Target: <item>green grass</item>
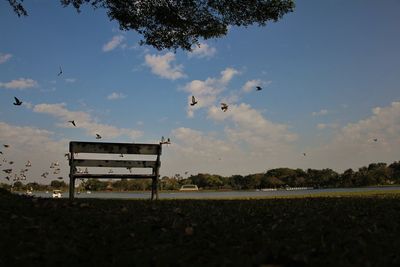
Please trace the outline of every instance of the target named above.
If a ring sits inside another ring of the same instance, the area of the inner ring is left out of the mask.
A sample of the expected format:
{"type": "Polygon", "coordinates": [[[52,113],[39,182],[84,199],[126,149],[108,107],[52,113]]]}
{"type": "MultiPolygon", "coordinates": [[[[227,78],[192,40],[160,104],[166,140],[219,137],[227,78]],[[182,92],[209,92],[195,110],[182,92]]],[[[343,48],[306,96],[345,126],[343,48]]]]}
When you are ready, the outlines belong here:
{"type": "Polygon", "coordinates": [[[131,266],[400,266],[400,194],[396,192],[361,194],[283,198],[236,200],[163,200],[157,201],[133,200],[78,199],[71,202],[66,199],[37,199],[14,195],[0,190],[0,266],[26,265],[31,266],[70,266],[74,265],[131,266]]]}

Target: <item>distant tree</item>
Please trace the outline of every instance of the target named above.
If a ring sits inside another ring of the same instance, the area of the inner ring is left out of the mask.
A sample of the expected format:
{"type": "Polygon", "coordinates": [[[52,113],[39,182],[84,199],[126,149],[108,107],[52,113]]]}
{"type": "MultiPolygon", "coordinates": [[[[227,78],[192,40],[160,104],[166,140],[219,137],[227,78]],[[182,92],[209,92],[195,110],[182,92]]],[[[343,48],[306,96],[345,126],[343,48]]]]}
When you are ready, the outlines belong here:
{"type": "Polygon", "coordinates": [[[85,182],[84,187],[85,190],[97,191],[101,191],[105,190],[108,184],[107,182],[103,182],[97,179],[89,179],[85,182]]]}
{"type": "Polygon", "coordinates": [[[50,182],[50,186],[54,189],[59,189],[67,187],[67,184],[63,181],[54,180],[50,182]]]}
{"type": "Polygon", "coordinates": [[[241,175],[234,175],[229,178],[229,183],[232,188],[236,190],[241,190],[243,187],[243,176],[241,175]]]}
{"type": "Polygon", "coordinates": [[[394,183],[399,184],[400,184],[400,161],[396,162],[395,162],[389,165],[388,167],[390,175],[390,178],[394,183]]]}
{"type": "MultiPolygon", "coordinates": [[[[293,0],[184,0],[80,0],[60,0],[62,6],[66,7],[72,5],[79,12],[82,5],[89,4],[96,8],[105,8],[110,19],[118,21],[121,30],[133,30],[145,37],[140,43],[150,45],[160,50],[166,48],[190,50],[194,44],[198,44],[200,38],[207,39],[220,37],[227,34],[229,26],[248,26],[254,24],[265,26],[268,21],[279,21],[285,14],[294,10],[295,5],[293,0]]],[[[23,0],[7,0],[18,16],[27,16],[27,12],[22,4],[23,0]]]]}
{"type": "Polygon", "coordinates": [[[351,187],[355,185],[355,174],[353,170],[352,169],[348,169],[344,171],[339,177],[340,182],[339,183],[341,187],[351,187]]]}
{"type": "Polygon", "coordinates": [[[278,188],[285,184],[284,183],[279,179],[277,177],[271,176],[267,176],[265,174],[261,182],[260,187],[263,188],[278,188]]]}
{"type": "Polygon", "coordinates": [[[13,187],[15,190],[19,190],[23,189],[24,186],[22,182],[20,181],[16,181],[15,183],[14,181],[13,187]]]}
{"type": "Polygon", "coordinates": [[[378,185],[383,185],[388,183],[390,178],[390,171],[387,167],[387,163],[371,163],[368,167],[368,180],[369,178],[371,184],[378,185]]]}

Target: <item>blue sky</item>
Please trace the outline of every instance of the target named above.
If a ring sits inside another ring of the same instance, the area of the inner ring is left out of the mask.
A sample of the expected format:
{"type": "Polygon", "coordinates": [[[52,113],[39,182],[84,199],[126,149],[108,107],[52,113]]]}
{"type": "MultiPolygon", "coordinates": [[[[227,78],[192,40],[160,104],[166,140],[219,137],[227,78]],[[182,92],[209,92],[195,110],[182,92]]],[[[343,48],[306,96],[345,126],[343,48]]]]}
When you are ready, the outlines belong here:
{"type": "Polygon", "coordinates": [[[4,0],[0,4],[0,142],[10,144],[11,148],[1,148],[4,157],[15,162],[14,169],[22,168],[27,160],[32,161],[32,169],[28,179],[34,180],[55,160],[61,161],[61,176],[68,174],[68,164],[63,157],[71,140],[94,141],[96,131],[102,135],[105,142],[158,142],[161,136],[170,137],[173,143],[163,150],[161,175],[206,172],[226,175],[262,172],[275,167],[310,168],[330,168],[339,171],[349,168],[357,168],[372,162],[392,162],[400,159],[400,31],[399,2],[394,0],[377,1],[367,0],[297,1],[295,11],[282,19],[265,27],[230,28],[226,37],[201,42],[201,46],[190,53],[182,51],[159,51],[147,46],[138,46],[140,36],[134,32],[122,32],[115,21],[110,21],[103,10],[94,10],[86,6],[79,15],[73,8],[62,8],[58,1],[35,0],[24,3],[29,13],[28,17],[18,18],[4,0]],[[20,108],[12,105],[14,95],[25,102],[20,108]],[[200,102],[192,109],[188,103],[193,94],[200,102]],[[220,108],[221,101],[230,104],[226,114],[220,108]],[[68,119],[75,119],[78,127],[74,128],[68,123],[68,119]],[[263,86],[263,91],[254,91],[257,85],[263,86]],[[60,65],[64,72],[57,77],[60,65]]]}

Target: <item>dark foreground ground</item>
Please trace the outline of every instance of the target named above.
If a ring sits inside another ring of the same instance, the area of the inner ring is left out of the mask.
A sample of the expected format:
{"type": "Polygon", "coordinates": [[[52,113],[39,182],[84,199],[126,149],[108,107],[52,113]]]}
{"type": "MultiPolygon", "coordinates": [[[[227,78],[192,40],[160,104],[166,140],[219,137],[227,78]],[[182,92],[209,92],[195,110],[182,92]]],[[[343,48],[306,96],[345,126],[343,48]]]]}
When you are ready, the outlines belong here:
{"type": "Polygon", "coordinates": [[[392,194],[368,196],[243,200],[164,200],[160,201],[79,199],[72,202],[67,200],[37,199],[14,195],[0,190],[0,266],[93,266],[308,266],[400,266],[400,194],[392,194]]]}

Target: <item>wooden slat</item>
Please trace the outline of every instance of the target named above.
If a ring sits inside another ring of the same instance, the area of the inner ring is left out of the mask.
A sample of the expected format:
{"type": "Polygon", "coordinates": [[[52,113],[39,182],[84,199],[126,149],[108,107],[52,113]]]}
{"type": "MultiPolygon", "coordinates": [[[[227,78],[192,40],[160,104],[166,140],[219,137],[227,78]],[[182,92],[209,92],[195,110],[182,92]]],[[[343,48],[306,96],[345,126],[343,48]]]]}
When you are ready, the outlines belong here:
{"type": "Polygon", "coordinates": [[[101,160],[79,159],[74,159],[73,163],[74,161],[75,166],[94,167],[111,167],[132,168],[153,168],[157,166],[157,161],[145,161],[123,160],[101,160]]]}
{"type": "Polygon", "coordinates": [[[76,174],[72,175],[77,179],[81,179],[82,178],[86,179],[90,178],[101,179],[137,179],[152,178],[156,178],[156,176],[151,174],[76,174]]]}
{"type": "Polygon", "coordinates": [[[114,143],[92,142],[83,142],[72,141],[70,144],[70,153],[96,153],[119,154],[130,154],[153,155],[158,155],[161,151],[161,144],[148,144],[126,143],[114,143]]]}

